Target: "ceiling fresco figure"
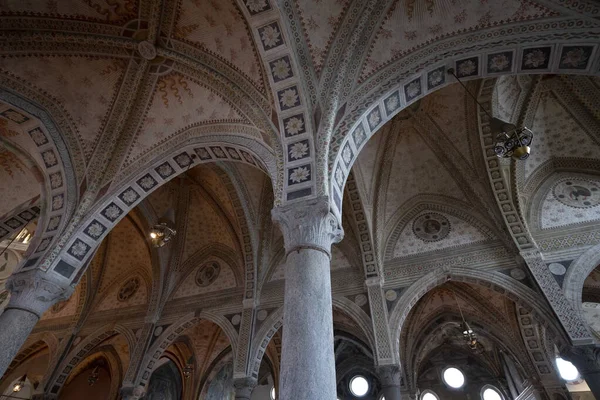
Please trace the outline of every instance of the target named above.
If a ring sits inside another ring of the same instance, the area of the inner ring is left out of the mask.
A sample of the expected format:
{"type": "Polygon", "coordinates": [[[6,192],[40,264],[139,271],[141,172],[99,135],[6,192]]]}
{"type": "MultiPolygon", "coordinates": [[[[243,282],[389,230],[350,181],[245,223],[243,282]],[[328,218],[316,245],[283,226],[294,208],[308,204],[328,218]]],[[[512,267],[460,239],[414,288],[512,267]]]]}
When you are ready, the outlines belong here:
{"type": "Polygon", "coordinates": [[[29,399],[89,398],[93,399],[384,400],[509,400],[600,399],[600,4],[594,0],[218,0],[164,0],[30,1],[0,0],[0,348],[0,394],[29,399]]]}

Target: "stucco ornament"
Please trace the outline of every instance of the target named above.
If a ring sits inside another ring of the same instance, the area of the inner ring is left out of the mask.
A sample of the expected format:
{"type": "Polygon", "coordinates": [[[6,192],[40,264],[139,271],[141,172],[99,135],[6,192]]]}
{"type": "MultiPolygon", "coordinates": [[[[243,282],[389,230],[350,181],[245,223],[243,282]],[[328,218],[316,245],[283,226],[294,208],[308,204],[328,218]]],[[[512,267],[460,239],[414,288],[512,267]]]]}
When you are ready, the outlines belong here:
{"type": "Polygon", "coordinates": [[[151,60],[155,59],[157,54],[155,46],[151,43],[147,41],[141,41],[138,45],[138,51],[143,58],[147,60],[151,60]]]}

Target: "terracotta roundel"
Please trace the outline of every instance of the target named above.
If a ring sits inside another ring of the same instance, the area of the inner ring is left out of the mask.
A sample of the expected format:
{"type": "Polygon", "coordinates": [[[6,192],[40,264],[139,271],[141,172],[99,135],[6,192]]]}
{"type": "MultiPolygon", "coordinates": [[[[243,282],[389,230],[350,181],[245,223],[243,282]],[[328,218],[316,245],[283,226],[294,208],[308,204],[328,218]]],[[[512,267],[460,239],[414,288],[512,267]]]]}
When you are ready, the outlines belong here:
{"type": "Polygon", "coordinates": [[[578,208],[588,208],[596,206],[600,203],[600,187],[597,183],[590,180],[575,178],[573,179],[566,179],[562,180],[555,185],[553,189],[553,193],[556,199],[567,206],[578,208]]]}
{"type": "Polygon", "coordinates": [[[207,263],[200,268],[196,274],[195,280],[197,285],[201,287],[205,287],[210,285],[216,280],[219,275],[221,268],[219,263],[215,261],[212,261],[207,263]]]}
{"type": "Polygon", "coordinates": [[[435,242],[443,239],[448,236],[450,229],[450,223],[446,217],[440,214],[434,213],[427,213],[416,218],[413,223],[413,232],[417,237],[426,242],[435,242]]]}
{"type": "Polygon", "coordinates": [[[137,277],[133,277],[128,280],[123,284],[119,290],[118,295],[118,300],[122,302],[126,301],[132,297],[136,293],[140,286],[140,279],[137,277]]]}

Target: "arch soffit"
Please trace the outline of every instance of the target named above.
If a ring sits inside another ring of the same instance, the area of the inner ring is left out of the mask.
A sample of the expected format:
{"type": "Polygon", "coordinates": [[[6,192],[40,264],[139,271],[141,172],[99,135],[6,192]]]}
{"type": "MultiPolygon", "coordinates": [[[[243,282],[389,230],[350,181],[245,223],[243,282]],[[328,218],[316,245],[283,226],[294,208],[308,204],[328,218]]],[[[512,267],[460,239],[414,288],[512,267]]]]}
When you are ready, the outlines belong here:
{"type": "Polygon", "coordinates": [[[207,320],[217,325],[226,335],[230,343],[230,347],[233,353],[235,360],[235,354],[237,354],[237,350],[236,346],[238,338],[237,332],[229,320],[223,316],[206,311],[203,311],[197,315],[191,313],[181,318],[167,328],[152,344],[147,351],[138,376],[136,384],[142,384],[147,385],[154,369],[156,368],[156,360],[158,360],[167,348],[189,329],[195,325],[201,320],[207,320]]]}
{"type": "Polygon", "coordinates": [[[350,111],[337,124],[330,142],[332,147],[329,153],[328,168],[328,192],[333,200],[334,210],[339,217],[341,212],[343,188],[349,172],[365,143],[388,121],[406,107],[426,95],[453,83],[445,74],[449,67],[461,72],[470,63],[469,73],[460,74],[463,81],[507,74],[572,73],[595,75],[600,56],[596,48],[594,26],[591,21],[578,21],[590,29],[590,33],[572,38],[568,31],[576,26],[575,21],[555,21],[551,23],[533,23],[536,33],[531,34],[526,25],[512,28],[499,27],[480,32],[470,32],[443,42],[426,46],[408,59],[402,58],[376,74],[357,89],[348,102],[350,111]],[[585,68],[577,69],[561,68],[560,61],[563,49],[571,45],[585,46],[591,53],[585,68]],[[550,52],[542,68],[529,68],[521,63],[525,54],[535,48],[544,48],[550,52]],[[492,57],[510,53],[510,62],[497,72],[490,69],[492,57]],[[510,33],[514,35],[510,40],[490,41],[510,33]],[[550,36],[545,31],[558,29],[565,31],[550,36]],[[425,69],[423,65],[431,66],[425,69]]]}
{"type": "Polygon", "coordinates": [[[401,233],[405,228],[418,214],[428,210],[442,212],[452,215],[474,226],[489,238],[498,237],[494,233],[494,228],[484,222],[486,219],[475,213],[470,205],[460,200],[446,196],[436,195],[417,195],[404,203],[392,216],[389,220],[384,229],[385,246],[383,257],[384,260],[389,260],[393,258],[394,249],[401,233]]]}
{"type": "Polygon", "coordinates": [[[504,295],[515,303],[533,311],[535,315],[539,316],[540,322],[552,332],[557,341],[563,341],[562,329],[558,326],[552,313],[536,293],[527,287],[511,278],[498,272],[479,271],[467,268],[446,268],[432,272],[422,277],[407,290],[401,297],[390,313],[389,322],[393,340],[394,353],[399,355],[400,337],[404,324],[411,310],[422,297],[432,289],[450,280],[481,285],[504,295]]]}
{"type": "MultiPolygon", "coordinates": [[[[26,93],[32,101],[14,92],[0,76],[0,100],[11,108],[2,111],[12,110],[21,116],[22,123],[14,122],[30,135],[39,153],[35,156],[2,138],[2,141],[12,152],[16,152],[30,164],[34,165],[43,177],[44,182],[42,186],[38,226],[29,250],[30,256],[26,267],[32,267],[39,263],[41,256],[47,253],[48,249],[56,247],[52,246],[65,228],[70,217],[74,211],[78,200],[78,180],[83,174],[83,168],[85,164],[77,145],[73,143],[72,133],[69,129],[65,129],[66,119],[61,111],[55,108],[52,102],[47,101],[35,91],[20,89],[19,93],[26,93]],[[55,156],[40,164],[35,159],[43,160],[55,156]]],[[[47,270],[49,266],[43,263],[40,268],[47,270]]]]}
{"type": "Polygon", "coordinates": [[[587,250],[571,263],[568,269],[563,282],[562,287],[566,297],[571,303],[573,307],[579,315],[581,319],[585,321],[583,315],[582,302],[582,294],[585,280],[598,265],[600,265],[600,243],[587,250]]]}
{"type": "MultiPolygon", "coordinates": [[[[493,324],[493,329],[487,330],[485,336],[492,339],[496,345],[506,350],[518,360],[526,365],[528,361],[525,357],[521,357],[525,350],[523,346],[518,347],[521,341],[520,336],[517,340],[509,335],[505,328],[507,326],[500,323],[493,324]]],[[[418,371],[419,366],[426,357],[425,356],[418,359],[422,351],[425,347],[429,338],[433,338],[438,332],[442,330],[448,325],[452,325],[456,322],[460,321],[460,314],[453,312],[452,314],[453,320],[446,321],[435,328],[425,337],[420,339],[410,350],[404,353],[408,357],[400,356],[401,360],[409,360],[410,366],[404,366],[404,370],[418,371]]],[[[430,322],[422,329],[425,330],[432,326],[437,325],[435,320],[447,314],[451,310],[446,310],[430,317],[430,322]]],[[[489,321],[482,321],[479,316],[473,314],[469,314],[468,319],[479,326],[489,326],[489,321]]]]}
{"type": "Polygon", "coordinates": [[[118,324],[107,324],[86,337],[77,345],[72,349],[56,369],[56,375],[47,384],[45,388],[55,394],[59,393],[71,372],[79,363],[91,354],[95,353],[99,345],[108,339],[118,334],[122,334],[126,339],[129,349],[133,349],[136,343],[136,339],[134,333],[128,328],[118,324]]]}
{"type": "MultiPolygon", "coordinates": [[[[254,337],[251,347],[249,372],[256,378],[258,374],[262,360],[268,345],[274,335],[283,325],[283,306],[276,310],[265,320],[260,329],[254,337]]],[[[353,302],[344,297],[333,297],[332,301],[334,309],[338,309],[351,318],[357,325],[361,332],[367,340],[371,349],[375,349],[375,341],[371,326],[371,321],[364,311],[353,302]]]]}
{"type": "MultiPolygon", "coordinates": [[[[53,270],[70,282],[78,282],[85,269],[84,266],[102,240],[115,225],[132,209],[157,188],[188,169],[192,165],[197,165],[218,160],[213,153],[208,154],[204,153],[210,147],[221,148],[224,154],[231,143],[223,142],[223,136],[208,135],[203,137],[196,138],[177,149],[172,149],[164,156],[149,163],[152,167],[129,177],[128,181],[123,181],[117,185],[93,207],[85,221],[80,224],[78,229],[66,243],[60,255],[54,260],[45,261],[52,266],[53,270]],[[198,153],[198,159],[194,161],[189,154],[198,153]],[[204,145],[204,151],[200,151],[197,145],[204,145]]],[[[242,161],[255,166],[259,164],[266,165],[264,161],[258,161],[266,158],[268,163],[275,164],[272,155],[268,149],[254,139],[236,137],[238,141],[232,141],[234,145],[242,148],[243,154],[234,149],[241,160],[244,153],[248,155],[250,161],[242,161]],[[261,157],[246,147],[246,145],[261,150],[261,157]]]]}
{"type": "MultiPolygon", "coordinates": [[[[536,169],[530,176],[522,190],[520,195],[526,199],[526,208],[525,212],[526,220],[533,231],[538,231],[542,230],[543,204],[554,184],[559,180],[566,177],[592,177],[598,179],[600,176],[600,160],[569,158],[555,158],[546,162],[536,169]]],[[[576,223],[581,224],[586,222],[576,223]]]]}

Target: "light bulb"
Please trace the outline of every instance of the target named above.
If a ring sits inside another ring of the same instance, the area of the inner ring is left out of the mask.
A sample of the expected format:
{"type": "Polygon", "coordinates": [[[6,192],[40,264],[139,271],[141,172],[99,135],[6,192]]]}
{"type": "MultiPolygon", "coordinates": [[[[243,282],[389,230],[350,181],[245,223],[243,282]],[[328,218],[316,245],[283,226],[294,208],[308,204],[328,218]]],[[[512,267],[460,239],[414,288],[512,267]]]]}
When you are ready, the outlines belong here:
{"type": "Polygon", "coordinates": [[[16,383],[13,388],[13,392],[20,392],[22,388],[22,384],[19,382],[20,383],[16,383]]]}
{"type": "Polygon", "coordinates": [[[156,239],[157,238],[157,234],[154,232],[152,232],[151,231],[150,236],[152,239],[156,239]]]}

